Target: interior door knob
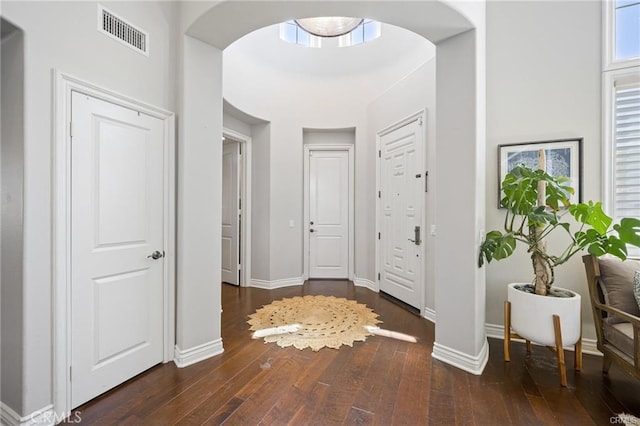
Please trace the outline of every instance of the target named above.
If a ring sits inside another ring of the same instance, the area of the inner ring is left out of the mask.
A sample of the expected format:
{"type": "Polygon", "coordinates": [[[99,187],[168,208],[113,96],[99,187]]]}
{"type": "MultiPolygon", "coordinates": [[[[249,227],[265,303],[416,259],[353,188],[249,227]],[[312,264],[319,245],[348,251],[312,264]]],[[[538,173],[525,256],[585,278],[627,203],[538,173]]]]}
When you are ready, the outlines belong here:
{"type": "Polygon", "coordinates": [[[148,258],[152,258],[152,259],[156,260],[163,257],[164,255],[164,253],[157,250],[151,254],[146,257],[148,258]]]}
{"type": "Polygon", "coordinates": [[[315,230],[313,229],[308,230],[311,232],[315,232],[315,230]]]}

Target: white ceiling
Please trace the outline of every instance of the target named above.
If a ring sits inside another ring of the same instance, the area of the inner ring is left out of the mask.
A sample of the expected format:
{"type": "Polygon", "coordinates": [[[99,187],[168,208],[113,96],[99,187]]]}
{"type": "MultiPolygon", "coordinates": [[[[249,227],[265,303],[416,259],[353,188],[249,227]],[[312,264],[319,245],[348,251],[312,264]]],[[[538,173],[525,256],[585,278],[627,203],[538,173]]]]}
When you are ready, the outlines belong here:
{"type": "Polygon", "coordinates": [[[337,39],[328,39],[323,48],[309,48],[284,41],[279,38],[279,25],[272,25],[250,33],[228,46],[223,52],[224,94],[226,100],[244,111],[269,120],[268,113],[279,103],[281,108],[289,102],[299,105],[301,99],[332,99],[346,107],[347,104],[365,106],[398,82],[435,56],[436,47],[423,37],[404,29],[390,25],[382,24],[382,36],[372,41],[351,47],[337,47],[337,39]]]}
{"type": "Polygon", "coordinates": [[[385,70],[398,69],[389,76],[395,81],[428,60],[435,56],[435,46],[424,38],[410,31],[390,25],[382,24],[381,37],[370,42],[348,47],[338,47],[336,38],[323,39],[323,48],[311,48],[298,45],[281,40],[279,36],[279,25],[274,25],[257,30],[241,38],[224,50],[225,59],[235,55],[251,56],[254,62],[289,73],[303,75],[307,78],[332,78],[375,73],[384,76],[385,70]]]}

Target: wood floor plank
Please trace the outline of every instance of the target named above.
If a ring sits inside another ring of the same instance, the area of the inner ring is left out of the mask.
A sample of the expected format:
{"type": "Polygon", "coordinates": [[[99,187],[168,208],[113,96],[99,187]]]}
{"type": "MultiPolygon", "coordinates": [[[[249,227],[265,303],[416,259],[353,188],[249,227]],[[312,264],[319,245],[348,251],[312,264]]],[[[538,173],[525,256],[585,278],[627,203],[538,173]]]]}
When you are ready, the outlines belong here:
{"type": "MultiPolygon", "coordinates": [[[[244,387],[235,397],[245,400],[224,422],[231,425],[258,425],[282,394],[287,394],[291,390],[296,378],[296,372],[305,368],[311,363],[310,358],[299,356],[295,353],[288,356],[279,356],[270,369],[264,369],[260,376],[252,379],[252,386],[244,387]],[[259,387],[254,386],[260,383],[259,387]],[[279,392],[274,392],[275,388],[279,392]]],[[[204,424],[215,425],[215,419],[210,419],[204,424]]]]}
{"type": "Polygon", "coordinates": [[[313,360],[311,365],[300,374],[286,395],[282,395],[261,421],[260,424],[268,425],[277,424],[286,424],[293,418],[301,405],[303,405],[307,396],[318,383],[318,379],[331,364],[337,355],[337,351],[331,351],[327,350],[313,353],[313,360]]]}
{"type": "Polygon", "coordinates": [[[345,420],[344,424],[355,425],[373,425],[375,417],[374,413],[366,411],[353,407],[352,407],[349,412],[345,420]]]}
{"type": "Polygon", "coordinates": [[[381,399],[383,390],[392,367],[392,360],[398,346],[398,341],[391,339],[384,340],[382,337],[376,337],[371,339],[372,343],[376,341],[379,345],[369,368],[365,374],[363,382],[354,399],[353,407],[368,412],[375,412],[379,401],[381,399]]]}
{"type": "Polygon", "coordinates": [[[560,424],[557,418],[553,414],[551,409],[544,398],[545,397],[528,394],[527,393],[527,397],[538,420],[538,424],[542,424],[550,426],[559,426],[560,424]]]}
{"type": "Polygon", "coordinates": [[[209,372],[202,377],[195,383],[168,401],[151,414],[146,418],[152,425],[154,422],[174,424],[215,394],[216,390],[221,387],[246,367],[245,356],[252,360],[265,354],[269,348],[265,347],[254,340],[253,344],[249,344],[243,348],[240,352],[226,360],[222,366],[214,369],[209,372]]]}
{"type": "Polygon", "coordinates": [[[273,362],[272,356],[276,356],[278,349],[273,345],[265,352],[260,354],[254,359],[247,362],[242,365],[238,364],[237,374],[230,376],[225,376],[227,381],[219,387],[216,392],[211,393],[180,420],[177,424],[187,425],[196,424],[201,424],[211,417],[213,412],[215,414],[219,407],[224,406],[232,400],[237,401],[244,401],[247,397],[238,393],[239,391],[255,380],[257,376],[263,371],[263,365],[273,362]]]}
{"type": "MultiPolygon", "coordinates": [[[[472,387],[470,386],[470,382],[473,377],[461,371],[456,371],[453,375],[453,385],[455,424],[460,426],[473,425],[475,424],[473,407],[472,402],[472,387]]],[[[474,391],[478,391],[475,388],[474,391]]]]}
{"type": "MultiPolygon", "coordinates": [[[[217,410],[206,420],[211,424],[219,425],[223,423],[237,410],[239,406],[243,404],[245,401],[241,399],[233,397],[227,401],[224,405],[217,410]]],[[[197,422],[187,423],[188,424],[202,424],[197,422]]]]}
{"type": "Polygon", "coordinates": [[[489,361],[482,375],[476,376],[431,358],[435,328],[432,323],[407,311],[375,293],[345,281],[309,281],[302,286],[268,290],[222,285],[222,337],[225,350],[223,354],[184,368],[178,368],[172,363],[156,366],[73,411],[71,418],[78,413],[85,425],[161,425],[240,424],[244,426],[289,424],[293,425],[372,424],[385,425],[540,425],[609,424],[612,415],[623,411],[640,417],[640,382],[613,365],[608,376],[601,375],[602,358],[585,354],[583,372],[574,372],[570,356],[567,370],[568,388],[560,388],[555,356],[545,348],[534,346],[532,353],[528,355],[522,343],[513,342],[511,363],[504,363],[501,340],[489,339],[489,361]],[[415,335],[419,343],[411,344],[377,336],[338,350],[324,349],[316,353],[309,350],[284,349],[252,339],[247,322],[248,316],[263,305],[282,298],[317,294],[349,298],[365,304],[379,313],[383,328],[415,335]]]}
{"type": "Polygon", "coordinates": [[[323,406],[328,390],[330,386],[326,383],[318,382],[311,391],[308,396],[292,418],[288,423],[290,425],[305,425],[312,424],[311,420],[316,412],[320,411],[319,407],[323,406]]]}
{"type": "Polygon", "coordinates": [[[344,422],[352,406],[357,392],[364,380],[364,376],[373,359],[378,347],[376,344],[367,342],[355,342],[353,348],[348,348],[343,352],[349,354],[349,358],[344,358],[345,362],[342,370],[336,371],[337,374],[328,382],[330,386],[322,408],[323,412],[317,411],[312,419],[312,422],[321,421],[326,424],[338,424],[344,422]]]}
{"type": "Polygon", "coordinates": [[[430,378],[428,374],[422,374],[418,372],[430,371],[430,356],[417,345],[411,345],[408,350],[407,357],[402,372],[402,376],[396,394],[396,399],[391,420],[391,424],[410,424],[416,419],[421,419],[428,418],[430,387],[430,378]]]}
{"type": "Polygon", "coordinates": [[[375,412],[375,424],[382,425],[386,425],[391,424],[391,420],[392,418],[397,396],[397,391],[399,387],[402,376],[402,372],[406,361],[407,355],[406,353],[396,351],[393,355],[390,364],[389,374],[386,377],[382,391],[374,412],[375,412]]]}

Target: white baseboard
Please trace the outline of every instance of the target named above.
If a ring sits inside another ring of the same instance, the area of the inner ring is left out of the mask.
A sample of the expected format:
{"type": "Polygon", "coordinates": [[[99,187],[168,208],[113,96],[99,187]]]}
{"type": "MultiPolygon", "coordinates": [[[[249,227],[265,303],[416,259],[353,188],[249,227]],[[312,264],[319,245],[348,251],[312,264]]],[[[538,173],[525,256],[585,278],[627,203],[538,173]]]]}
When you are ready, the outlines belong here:
{"type": "Polygon", "coordinates": [[[222,339],[219,339],[185,350],[180,349],[176,344],[175,349],[175,354],[174,363],[180,368],[186,367],[198,362],[220,354],[224,352],[222,341],[222,339]]]}
{"type": "Polygon", "coordinates": [[[355,276],[353,278],[354,285],[360,287],[368,288],[370,290],[374,292],[378,292],[377,284],[370,280],[364,278],[360,278],[355,276]]]}
{"type": "MultiPolygon", "coordinates": [[[[582,338],[582,352],[588,354],[602,356],[602,354],[597,348],[597,340],[586,338],[582,338]]],[[[504,340],[504,326],[497,324],[486,324],[485,327],[487,337],[497,338],[504,340]]],[[[567,346],[563,348],[566,350],[573,351],[575,346],[567,346]]],[[[512,340],[524,342],[524,339],[514,339],[512,340]]],[[[539,345],[536,342],[531,342],[535,345],[539,345]]]]}
{"type": "Polygon", "coordinates": [[[466,371],[475,375],[481,375],[488,361],[489,353],[488,341],[485,339],[482,347],[478,355],[474,356],[469,355],[435,342],[433,348],[432,357],[446,363],[466,371]]]}
{"type": "Polygon", "coordinates": [[[436,320],[436,314],[435,310],[427,307],[425,307],[423,317],[429,321],[435,324],[436,320]]]}
{"type": "Polygon", "coordinates": [[[61,418],[56,415],[53,409],[53,405],[49,405],[26,416],[21,416],[8,406],[2,402],[0,402],[0,422],[2,425],[13,426],[31,426],[35,425],[42,426],[52,426],[59,422],[63,421],[65,418],[61,418]]]}
{"type": "Polygon", "coordinates": [[[270,290],[284,287],[304,285],[304,277],[295,277],[293,278],[283,279],[270,281],[257,279],[251,279],[249,285],[252,287],[270,290]]]}

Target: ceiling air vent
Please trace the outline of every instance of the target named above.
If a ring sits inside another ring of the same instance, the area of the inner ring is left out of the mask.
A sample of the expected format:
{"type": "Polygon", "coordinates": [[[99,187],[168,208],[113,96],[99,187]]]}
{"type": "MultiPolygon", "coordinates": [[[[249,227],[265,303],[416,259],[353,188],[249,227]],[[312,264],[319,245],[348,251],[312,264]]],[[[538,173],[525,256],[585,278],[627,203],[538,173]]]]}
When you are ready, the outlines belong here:
{"type": "Polygon", "coordinates": [[[103,33],[140,53],[148,56],[148,48],[149,46],[148,33],[140,29],[135,27],[123,19],[117,16],[99,4],[98,9],[98,30],[103,33]]]}

